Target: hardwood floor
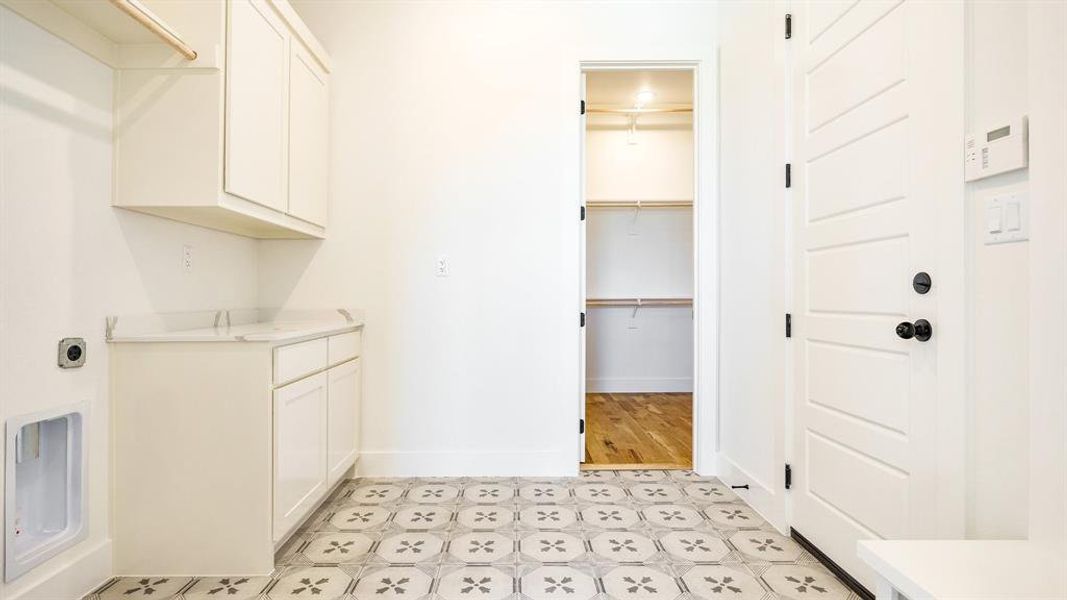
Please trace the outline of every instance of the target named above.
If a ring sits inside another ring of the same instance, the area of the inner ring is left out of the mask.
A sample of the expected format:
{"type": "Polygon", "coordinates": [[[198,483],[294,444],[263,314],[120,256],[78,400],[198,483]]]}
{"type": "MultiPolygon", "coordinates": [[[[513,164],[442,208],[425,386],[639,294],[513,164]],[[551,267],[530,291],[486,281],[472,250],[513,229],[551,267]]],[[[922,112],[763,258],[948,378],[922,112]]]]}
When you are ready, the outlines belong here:
{"type": "Polygon", "coordinates": [[[692,468],[692,395],[688,393],[609,394],[605,393],[589,393],[586,402],[586,462],[582,465],[582,469],[629,468],[692,468]]]}

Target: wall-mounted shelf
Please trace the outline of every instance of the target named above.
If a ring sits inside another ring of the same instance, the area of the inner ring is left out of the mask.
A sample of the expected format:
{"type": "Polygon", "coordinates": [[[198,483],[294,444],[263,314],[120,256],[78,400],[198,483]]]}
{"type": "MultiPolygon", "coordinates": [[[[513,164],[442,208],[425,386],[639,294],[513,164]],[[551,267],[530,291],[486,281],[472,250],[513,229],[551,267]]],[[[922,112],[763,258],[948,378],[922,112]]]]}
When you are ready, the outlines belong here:
{"type": "Polygon", "coordinates": [[[692,114],[693,110],[692,106],[688,105],[668,105],[657,107],[649,107],[645,108],[633,107],[601,106],[590,105],[585,111],[590,114],[622,114],[627,115],[650,114],[667,114],[671,113],[684,114],[692,114]]]}
{"type": "Polygon", "coordinates": [[[665,306],[692,306],[693,300],[691,298],[591,298],[586,300],[586,307],[642,307],[665,306]]]}
{"type": "Polygon", "coordinates": [[[651,200],[618,200],[598,199],[596,200],[586,200],[586,206],[591,209],[596,208],[633,208],[637,209],[648,208],[675,208],[692,207],[694,203],[692,199],[673,199],[651,200]]]}
{"type": "Polygon", "coordinates": [[[131,48],[177,63],[196,60],[198,53],[171,24],[140,0],[0,0],[1,4],[113,68],[121,68],[126,61],[131,59],[131,48]]]}

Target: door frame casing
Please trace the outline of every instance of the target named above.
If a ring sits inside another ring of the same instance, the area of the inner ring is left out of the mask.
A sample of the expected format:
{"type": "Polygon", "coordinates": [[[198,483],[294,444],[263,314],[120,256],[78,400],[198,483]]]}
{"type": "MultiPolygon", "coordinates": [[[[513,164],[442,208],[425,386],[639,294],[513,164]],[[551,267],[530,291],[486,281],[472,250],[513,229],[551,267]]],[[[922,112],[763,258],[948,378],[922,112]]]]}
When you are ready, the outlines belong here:
{"type": "MultiPolygon", "coordinates": [[[[621,60],[617,61],[579,61],[579,86],[584,98],[584,77],[586,73],[600,71],[672,70],[693,72],[693,209],[693,426],[692,430],[693,470],[702,475],[715,475],[717,466],[718,317],[719,313],[718,240],[717,227],[719,219],[713,177],[701,177],[701,157],[717,167],[717,157],[713,147],[701,152],[702,143],[716,139],[716,130],[702,131],[702,127],[714,127],[714,119],[701,119],[701,113],[716,114],[715,93],[700,94],[701,85],[717,85],[713,65],[705,65],[699,60],[621,60]],[[706,99],[709,106],[702,106],[702,98],[706,99]]],[[[580,173],[576,212],[585,204],[586,151],[585,146],[585,118],[579,118],[579,163],[580,173]]],[[[579,312],[585,312],[585,251],[586,245],[585,222],[579,221],[579,254],[582,264],[579,269],[578,294],[579,312]]],[[[584,355],[584,327],[578,332],[581,354],[578,381],[578,419],[584,418],[586,363],[584,355]]],[[[579,434],[579,453],[584,452],[582,438],[579,434]]]]}
{"type": "MultiPolygon", "coordinates": [[[[778,311],[766,316],[782,336],[774,342],[782,346],[764,347],[771,362],[767,369],[781,369],[772,376],[777,377],[778,395],[772,399],[772,413],[766,424],[771,436],[772,473],[759,473],[752,463],[744,464],[731,455],[720,428],[720,444],[725,447],[718,454],[717,474],[727,485],[738,485],[734,492],[764,519],[782,533],[787,535],[790,522],[788,492],[785,488],[784,467],[790,460],[793,361],[791,341],[785,335],[783,322],[786,314],[792,312],[792,187],[786,187],[784,165],[792,163],[791,86],[790,40],[782,36],[782,24],[789,10],[790,0],[772,0],[757,7],[748,7],[741,10],[767,10],[767,20],[754,27],[755,21],[746,23],[738,37],[748,43],[761,45],[773,58],[774,74],[760,72],[759,76],[773,79],[770,102],[775,108],[760,125],[772,132],[773,140],[762,156],[758,172],[774,191],[767,193],[776,212],[771,223],[772,238],[764,241],[776,246],[775,264],[770,269],[778,279],[775,303],[778,311]]],[[[723,72],[738,53],[730,36],[723,34],[720,39],[719,84],[725,91],[727,83],[723,72]]],[[[729,206],[731,195],[738,195],[724,175],[719,184],[722,205],[729,206]]],[[[728,396],[720,390],[721,411],[733,401],[744,402],[744,398],[728,396]]],[[[735,119],[737,115],[726,115],[729,103],[722,101],[718,120],[735,119]]],[[[720,146],[727,148],[728,130],[724,127],[720,132],[720,146]]],[[[729,160],[724,152],[720,158],[719,170],[725,173],[729,160]]],[[[728,378],[722,380],[723,387],[729,388],[728,378]]],[[[721,429],[731,425],[720,420],[721,429]]],[[[727,287],[724,296],[734,291],[727,287]]],[[[729,223],[723,223],[723,229],[727,231],[729,223]]],[[[719,352],[725,362],[726,352],[719,352]]],[[[724,234],[722,244],[728,243],[724,234]]]]}

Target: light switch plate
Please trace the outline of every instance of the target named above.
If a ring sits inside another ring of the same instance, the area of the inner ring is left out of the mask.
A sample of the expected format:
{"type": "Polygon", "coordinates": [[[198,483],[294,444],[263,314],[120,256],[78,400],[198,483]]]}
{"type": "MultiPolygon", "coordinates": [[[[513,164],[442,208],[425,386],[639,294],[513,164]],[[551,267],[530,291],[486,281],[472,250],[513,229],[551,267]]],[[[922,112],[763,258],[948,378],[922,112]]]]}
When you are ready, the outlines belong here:
{"type": "Polygon", "coordinates": [[[1029,200],[1027,192],[1013,192],[995,195],[986,199],[985,210],[985,244],[989,245],[1024,241],[1029,239],[1029,200]]]}

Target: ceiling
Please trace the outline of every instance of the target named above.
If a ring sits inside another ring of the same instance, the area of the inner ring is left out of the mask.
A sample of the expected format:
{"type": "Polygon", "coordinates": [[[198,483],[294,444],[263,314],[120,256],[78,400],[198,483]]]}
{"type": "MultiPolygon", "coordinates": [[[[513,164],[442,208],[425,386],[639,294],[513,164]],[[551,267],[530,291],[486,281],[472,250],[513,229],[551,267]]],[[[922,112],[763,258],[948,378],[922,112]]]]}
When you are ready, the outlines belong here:
{"type": "Polygon", "coordinates": [[[596,106],[634,107],[636,93],[643,90],[652,90],[655,94],[655,99],[646,106],[653,107],[664,104],[677,105],[692,105],[693,86],[693,73],[689,70],[649,70],[645,71],[592,71],[586,73],[586,99],[589,105],[596,106]]]}

